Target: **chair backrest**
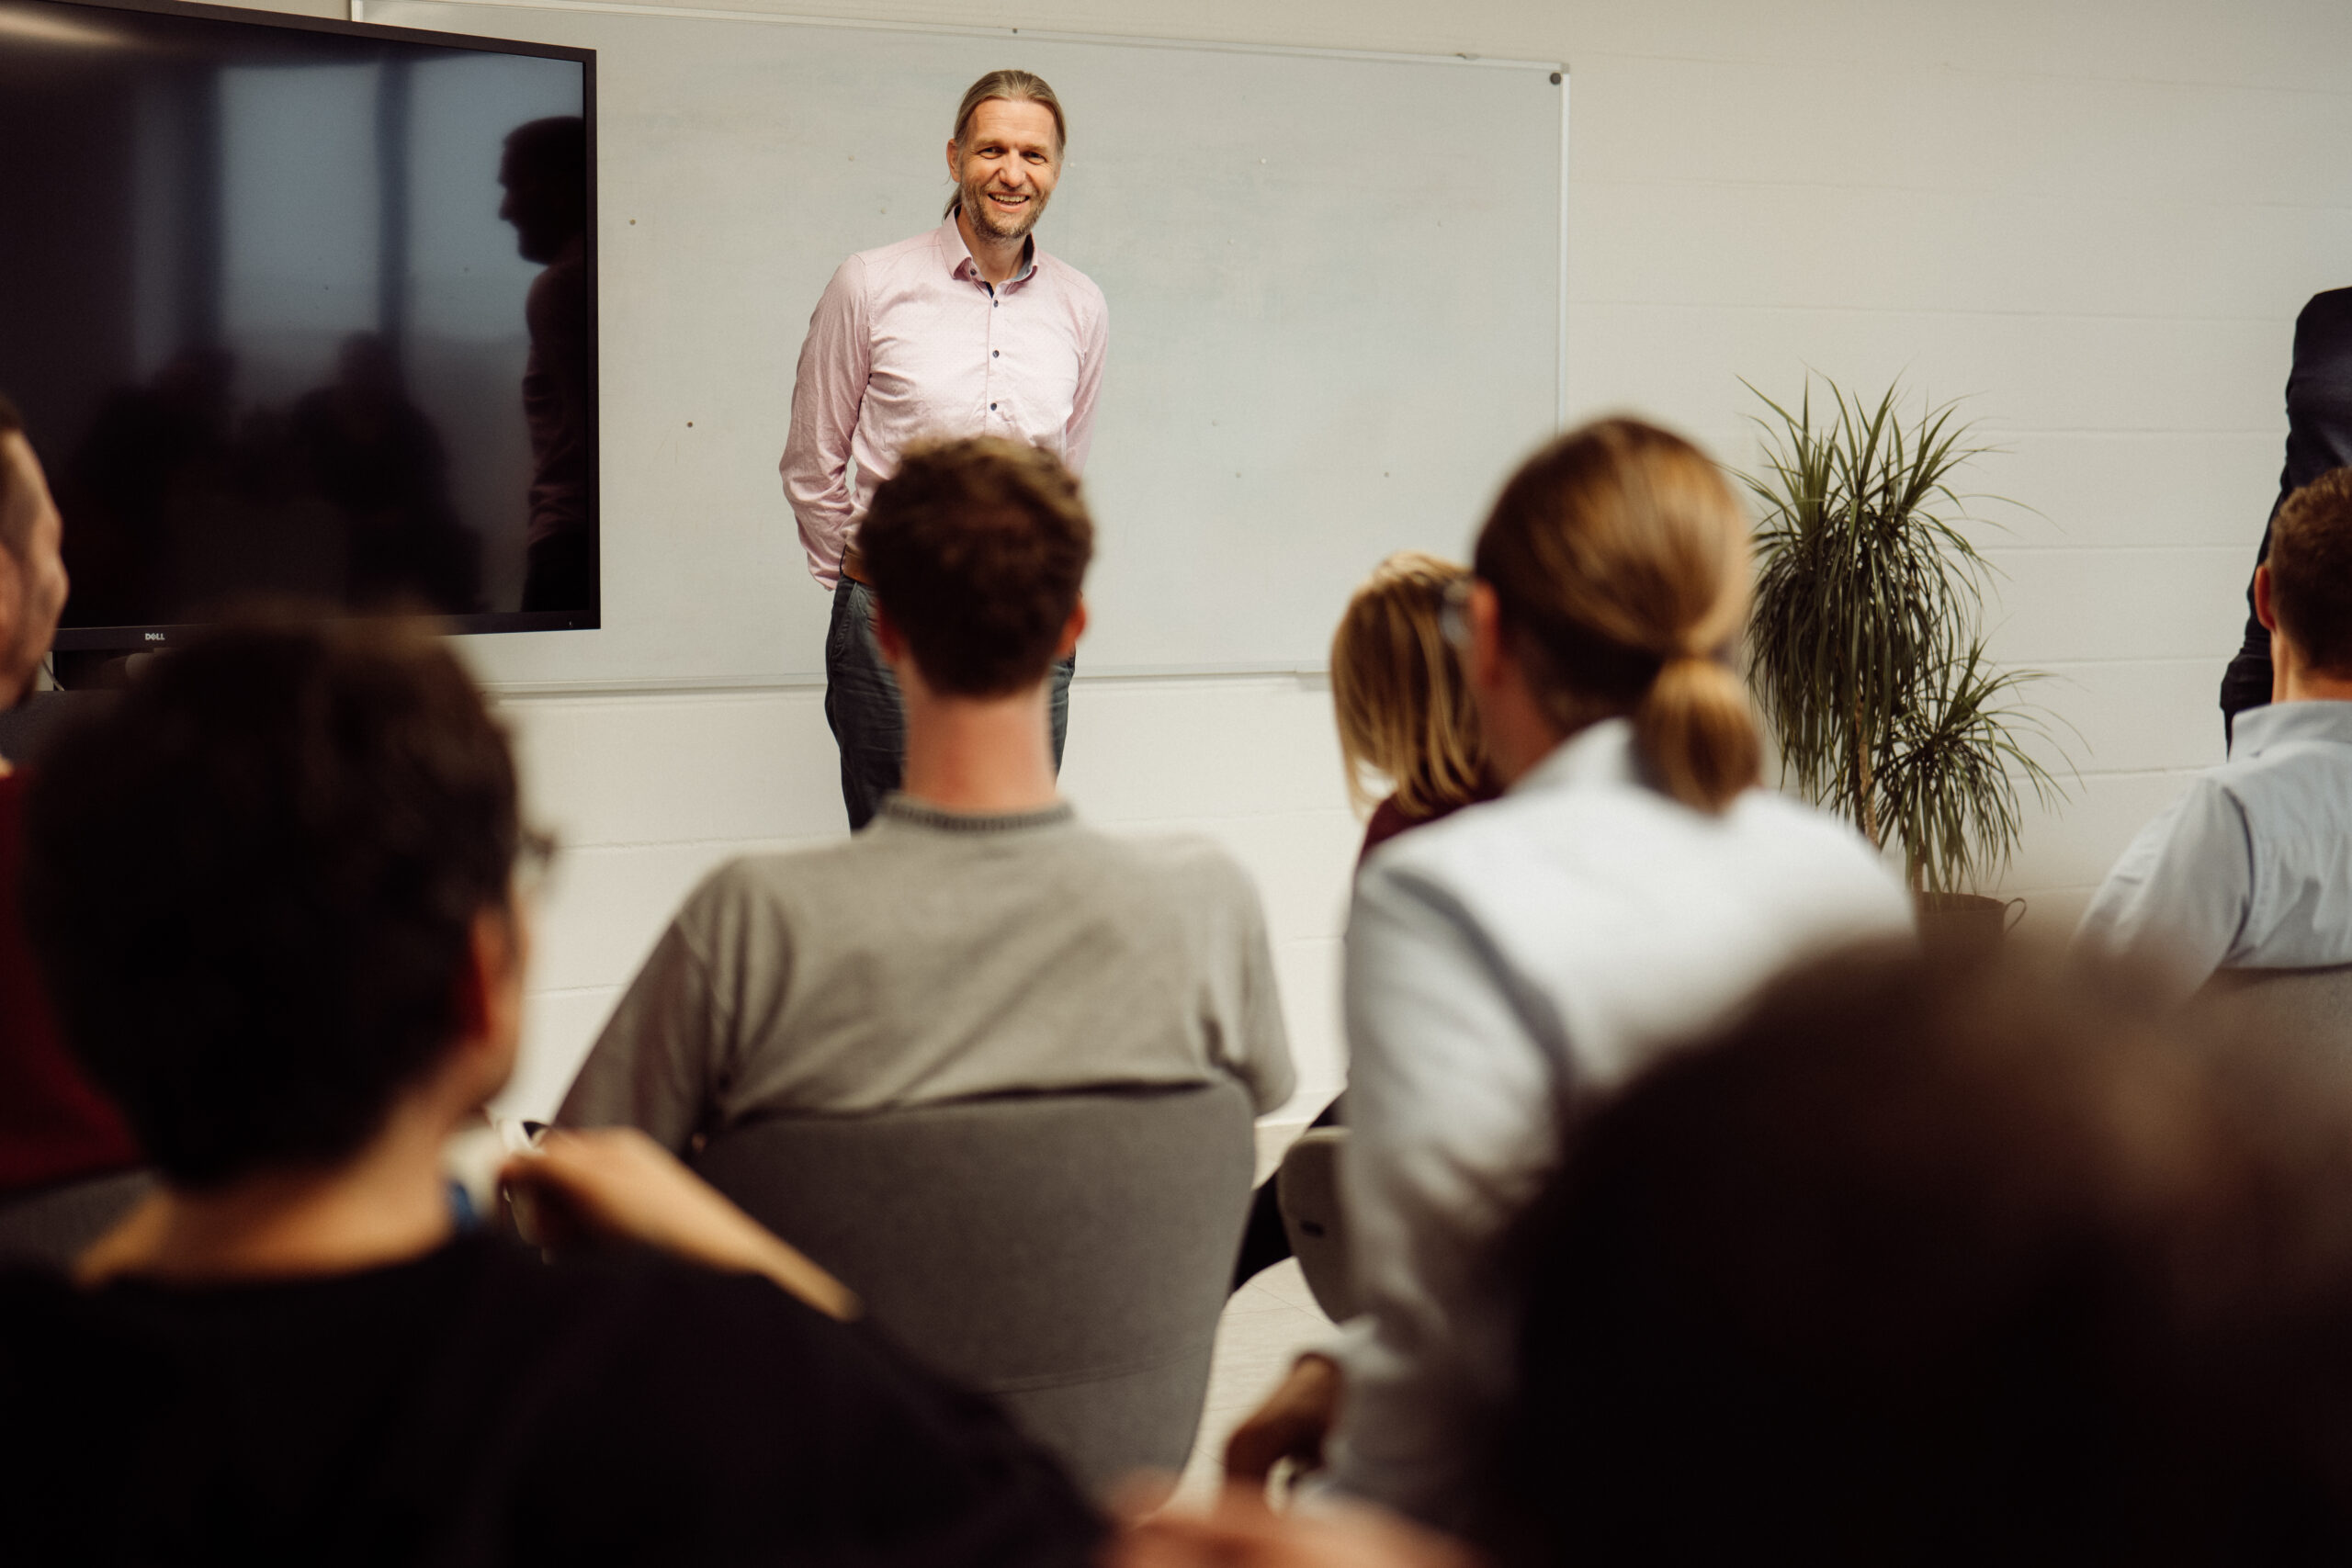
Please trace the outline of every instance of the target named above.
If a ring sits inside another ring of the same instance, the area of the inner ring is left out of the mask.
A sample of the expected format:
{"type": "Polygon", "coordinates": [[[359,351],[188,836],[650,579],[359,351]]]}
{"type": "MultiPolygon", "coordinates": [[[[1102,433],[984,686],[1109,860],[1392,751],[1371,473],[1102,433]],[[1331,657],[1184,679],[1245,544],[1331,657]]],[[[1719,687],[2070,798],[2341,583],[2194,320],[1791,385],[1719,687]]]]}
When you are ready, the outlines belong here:
{"type": "Polygon", "coordinates": [[[1097,1496],[1135,1468],[1182,1469],[1201,1416],[1216,1325],[1227,1297],[1250,1198],[1254,1156],[1252,1105],[1238,1083],[999,1097],[861,1115],[776,1118],[727,1131],[709,1141],[695,1167],[718,1189],[859,1292],[874,1322],[936,1369],[994,1395],[1097,1496]]]}
{"type": "Polygon", "coordinates": [[[1312,1127],[1293,1142],[1277,1172],[1277,1199],[1288,1241],[1315,1302],[1336,1323],[1344,1323],[1358,1313],[1349,1235],[1339,1190],[1338,1164],[1344,1156],[1348,1134],[1345,1126],[1312,1127]]]}
{"type": "Polygon", "coordinates": [[[2232,1025],[2268,1033],[2299,1035],[2342,1055],[2352,1064],[2352,964],[2299,969],[2233,968],[2217,971],[2197,996],[2194,1007],[2232,1025]]]}

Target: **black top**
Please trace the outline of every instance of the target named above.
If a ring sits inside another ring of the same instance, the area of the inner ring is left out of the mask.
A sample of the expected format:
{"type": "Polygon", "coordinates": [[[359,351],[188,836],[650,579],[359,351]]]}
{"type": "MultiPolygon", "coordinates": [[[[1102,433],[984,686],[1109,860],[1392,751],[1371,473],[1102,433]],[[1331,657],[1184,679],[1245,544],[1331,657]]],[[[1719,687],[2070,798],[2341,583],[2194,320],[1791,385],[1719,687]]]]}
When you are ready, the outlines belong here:
{"type": "Polygon", "coordinates": [[[124,1282],[90,1294],[33,1272],[0,1272],[0,1562],[54,1563],[424,1564],[1086,1563],[1102,1528],[1061,1473],[989,1404],[920,1371],[870,1333],[827,1320],[764,1281],[634,1255],[549,1268],[508,1244],[475,1237],[395,1268],[289,1282],[187,1290],[124,1282]]]}
{"type": "MultiPolygon", "coordinates": [[[[2327,471],[2352,465],[2352,288],[2318,293],[2297,317],[2291,368],[2285,393],[2290,429],[2279,493],[2270,513],[2273,519],[2288,496],[2327,471]]],[[[2268,636],[2254,615],[2251,581],[2247,591],[2248,620],[2243,647],[2225,672],[2221,696],[2226,725],[2238,712],[2270,702],[2272,683],[2268,636]]],[[[2267,523],[2256,565],[2267,559],[2271,536],[2267,523]]]]}

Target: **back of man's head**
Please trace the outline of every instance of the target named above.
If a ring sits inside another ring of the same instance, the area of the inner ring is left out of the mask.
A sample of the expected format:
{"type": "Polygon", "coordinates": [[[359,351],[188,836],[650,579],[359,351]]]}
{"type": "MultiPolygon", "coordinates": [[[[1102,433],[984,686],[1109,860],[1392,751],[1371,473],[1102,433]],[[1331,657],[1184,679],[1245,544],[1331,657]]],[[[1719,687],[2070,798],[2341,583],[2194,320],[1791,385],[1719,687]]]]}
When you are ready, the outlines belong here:
{"type": "Polygon", "coordinates": [[[1011,694],[1045,678],[1077,605],[1092,548],[1093,530],[1076,480],[1057,459],[1038,448],[996,437],[973,437],[912,448],[891,479],[879,487],[857,536],[876,598],[907,643],[925,682],[937,692],[975,698],[1011,694]]]}
{"type": "Polygon", "coordinates": [[[2352,677],[2352,468],[2335,468],[2290,495],[2273,520],[2267,564],[2271,584],[2270,604],[2278,625],[2315,672],[2352,677]]]}
{"type": "Polygon", "coordinates": [[[2067,977],[2029,965],[1965,971],[1904,957],[1832,964],[1784,981],[1720,1042],[1668,1060],[1588,1122],[1529,1233],[1520,1405],[1498,1461],[1532,1555],[1600,1562],[1710,1562],[1790,1551],[1826,1562],[2342,1561],[2352,1545],[2352,1116],[2341,1079],[2264,1040],[2206,1042],[2155,1013],[2130,976],[2067,977]]]}
{"type": "Polygon", "coordinates": [[[424,631],[397,623],[263,619],[233,625],[164,659],[95,719],[59,739],[35,777],[28,804],[24,896],[30,931],[71,1044],[128,1117],[144,1151],[173,1184],[202,1190],[261,1170],[331,1165],[364,1145],[402,1089],[427,1075],[459,1035],[459,986],[477,916],[505,909],[520,839],[515,776],[505,740],[456,660],[424,631]]]}

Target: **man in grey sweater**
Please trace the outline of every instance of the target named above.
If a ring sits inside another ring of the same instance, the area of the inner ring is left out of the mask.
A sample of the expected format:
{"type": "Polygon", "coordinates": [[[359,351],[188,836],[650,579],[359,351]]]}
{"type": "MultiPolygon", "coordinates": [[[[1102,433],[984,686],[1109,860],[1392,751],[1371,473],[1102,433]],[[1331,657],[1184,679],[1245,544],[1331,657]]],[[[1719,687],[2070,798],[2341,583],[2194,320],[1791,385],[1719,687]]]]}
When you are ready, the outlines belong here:
{"type": "Polygon", "coordinates": [[[871,824],[841,845],[733,860],[692,894],[623,998],[558,1113],[563,1125],[635,1124],[673,1150],[745,1121],[785,1112],[872,1111],[1009,1091],[1240,1080],[1262,1112],[1283,1103],[1295,1086],[1263,916],[1249,876],[1206,840],[1115,837],[1082,826],[1057,793],[1046,709],[1049,669],[1072,651],[1087,619],[1080,593],[1093,536],[1076,482],[1050,454],[985,436],[916,449],[876,495],[860,537],[877,600],[874,634],[904,694],[907,732],[905,783],[871,824]]]}

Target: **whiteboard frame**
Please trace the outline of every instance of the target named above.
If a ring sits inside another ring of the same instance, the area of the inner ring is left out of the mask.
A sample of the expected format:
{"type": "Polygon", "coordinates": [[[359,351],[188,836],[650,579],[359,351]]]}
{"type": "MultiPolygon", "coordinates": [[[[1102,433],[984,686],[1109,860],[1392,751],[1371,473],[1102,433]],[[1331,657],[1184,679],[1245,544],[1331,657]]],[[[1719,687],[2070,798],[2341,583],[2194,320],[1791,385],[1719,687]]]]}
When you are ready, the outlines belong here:
{"type": "MultiPolygon", "coordinates": [[[[1570,102],[1571,73],[1565,62],[1453,53],[1374,51],[1031,28],[1026,37],[1054,42],[1427,65],[1444,65],[1549,73],[1560,94],[1557,276],[1558,324],[1556,350],[1555,430],[1566,430],[1568,398],[1568,296],[1570,102]]],[[[441,4],[495,11],[539,11],[672,17],[823,28],[987,38],[1023,37],[1023,28],[814,16],[770,11],[635,4],[623,0],[441,0],[441,4]]],[[[772,692],[823,688],[825,677],[818,672],[731,677],[654,677],[639,680],[485,682],[485,689],[503,698],[772,692]]],[[[1233,664],[1108,665],[1091,671],[1081,663],[1074,678],[1080,681],[1159,680],[1217,680],[1245,677],[1328,678],[1328,660],[1283,664],[1247,661],[1233,664]]],[[[367,0],[348,0],[349,20],[365,23],[367,0]]]]}

